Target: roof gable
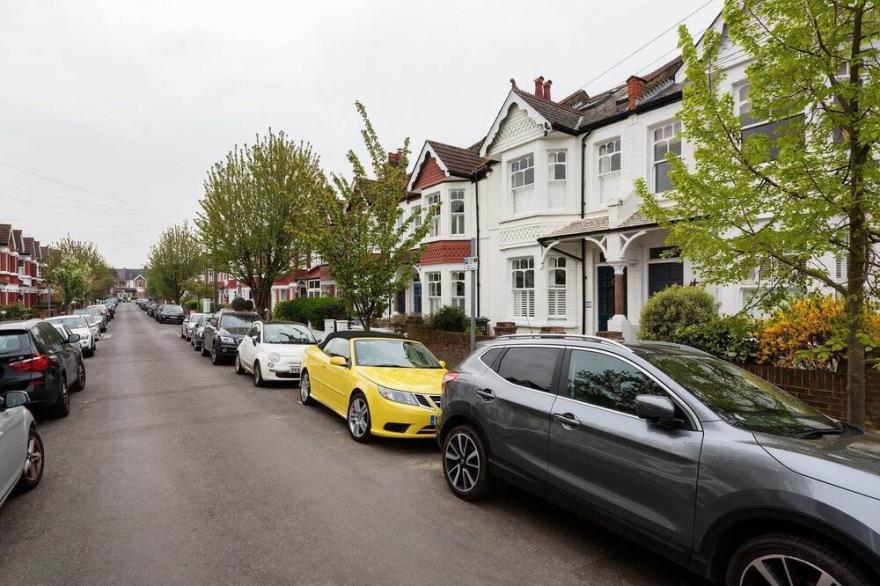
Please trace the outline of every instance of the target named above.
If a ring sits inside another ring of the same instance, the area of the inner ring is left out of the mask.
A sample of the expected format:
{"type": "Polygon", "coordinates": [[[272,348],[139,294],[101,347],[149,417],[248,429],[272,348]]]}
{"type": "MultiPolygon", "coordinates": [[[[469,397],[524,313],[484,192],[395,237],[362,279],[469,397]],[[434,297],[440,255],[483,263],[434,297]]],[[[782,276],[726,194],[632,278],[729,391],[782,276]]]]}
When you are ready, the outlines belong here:
{"type": "Polygon", "coordinates": [[[481,156],[472,148],[463,148],[434,141],[428,139],[423,147],[407,187],[407,191],[417,191],[423,188],[438,184],[452,177],[470,179],[482,168],[491,163],[490,159],[481,156]]]}

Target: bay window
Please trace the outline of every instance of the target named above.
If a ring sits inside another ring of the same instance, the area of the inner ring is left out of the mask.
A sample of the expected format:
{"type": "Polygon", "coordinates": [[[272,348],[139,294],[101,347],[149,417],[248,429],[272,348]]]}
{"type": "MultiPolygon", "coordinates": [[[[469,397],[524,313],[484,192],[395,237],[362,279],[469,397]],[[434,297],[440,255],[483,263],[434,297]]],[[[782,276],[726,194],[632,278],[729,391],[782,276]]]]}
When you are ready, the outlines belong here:
{"type": "Polygon", "coordinates": [[[431,218],[431,225],[428,236],[431,237],[438,237],[440,234],[440,216],[438,207],[440,203],[440,194],[439,192],[433,193],[426,196],[426,213],[433,210],[434,214],[431,218]]]}
{"type": "Polygon", "coordinates": [[[599,189],[599,198],[601,202],[608,201],[619,194],[621,162],[621,157],[620,138],[615,138],[598,145],[598,167],[599,189]]]}
{"type": "Polygon", "coordinates": [[[458,189],[450,191],[450,235],[464,235],[465,231],[465,204],[464,199],[465,195],[464,190],[458,189]]]}
{"type": "Polygon", "coordinates": [[[654,129],[652,139],[654,193],[661,193],[671,189],[672,185],[669,175],[669,163],[667,159],[667,152],[677,158],[681,156],[681,142],[680,138],[681,122],[673,122],[654,129]]]}
{"type": "Polygon", "coordinates": [[[548,318],[553,319],[565,319],[567,316],[567,260],[563,257],[549,257],[548,262],[549,273],[548,276],[548,318]]]}
{"type": "Polygon", "coordinates": [[[534,257],[525,257],[512,259],[512,273],[513,311],[514,317],[523,318],[534,318],[534,257]]]}
{"type": "Polygon", "coordinates": [[[514,214],[530,211],[534,208],[534,196],[533,192],[534,180],[534,154],[530,154],[510,162],[511,184],[513,195],[513,210],[514,214]]]}
{"type": "Polygon", "coordinates": [[[552,151],[548,153],[548,176],[550,181],[565,181],[566,177],[566,169],[567,153],[563,149],[562,151],[552,151]]]}
{"type": "Polygon", "coordinates": [[[442,300],[441,279],[441,273],[437,272],[426,273],[426,279],[428,286],[428,310],[430,314],[434,314],[440,309],[442,300]]]}
{"type": "Polygon", "coordinates": [[[466,312],[465,305],[465,294],[466,288],[465,271],[451,271],[451,297],[452,305],[466,312]]]}

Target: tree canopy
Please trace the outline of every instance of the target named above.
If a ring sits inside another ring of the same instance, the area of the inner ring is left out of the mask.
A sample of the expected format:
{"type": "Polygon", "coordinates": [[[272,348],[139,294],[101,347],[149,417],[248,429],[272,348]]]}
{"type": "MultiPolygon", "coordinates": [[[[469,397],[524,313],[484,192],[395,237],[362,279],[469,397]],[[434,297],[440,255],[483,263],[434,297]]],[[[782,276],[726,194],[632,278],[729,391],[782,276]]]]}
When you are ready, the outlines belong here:
{"type": "Polygon", "coordinates": [[[148,259],[147,278],[152,292],[175,303],[179,303],[181,298],[192,278],[199,274],[204,267],[204,253],[197,235],[186,222],[173,226],[162,233],[157,243],[151,248],[148,259]]]}
{"type": "Polygon", "coordinates": [[[51,245],[49,256],[46,262],[45,276],[49,284],[61,291],[63,307],[69,307],[72,303],[84,301],[87,296],[96,299],[106,295],[114,280],[112,270],[92,242],[75,240],[68,235],[51,245]]]}

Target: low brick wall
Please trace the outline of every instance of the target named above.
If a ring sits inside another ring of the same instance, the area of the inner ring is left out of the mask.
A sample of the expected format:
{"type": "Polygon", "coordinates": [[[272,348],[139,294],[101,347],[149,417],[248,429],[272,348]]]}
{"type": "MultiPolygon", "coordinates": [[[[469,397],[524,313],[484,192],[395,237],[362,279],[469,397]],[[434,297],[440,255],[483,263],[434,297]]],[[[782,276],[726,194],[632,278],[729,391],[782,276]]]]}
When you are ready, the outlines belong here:
{"type": "MultiPolygon", "coordinates": [[[[448,368],[453,368],[466,357],[470,354],[470,334],[438,331],[422,328],[408,328],[407,337],[422,342],[437,358],[446,362],[448,368]]],[[[488,336],[477,336],[477,342],[493,338],[488,336]]]]}
{"type": "MultiPolygon", "coordinates": [[[[846,419],[848,398],[846,390],[846,375],[833,372],[785,368],[760,364],[736,364],[739,366],[796,396],[810,405],[832,417],[840,419],[846,419]]],[[[866,416],[868,421],[875,425],[880,425],[880,371],[870,367],[866,373],[866,416]]]]}

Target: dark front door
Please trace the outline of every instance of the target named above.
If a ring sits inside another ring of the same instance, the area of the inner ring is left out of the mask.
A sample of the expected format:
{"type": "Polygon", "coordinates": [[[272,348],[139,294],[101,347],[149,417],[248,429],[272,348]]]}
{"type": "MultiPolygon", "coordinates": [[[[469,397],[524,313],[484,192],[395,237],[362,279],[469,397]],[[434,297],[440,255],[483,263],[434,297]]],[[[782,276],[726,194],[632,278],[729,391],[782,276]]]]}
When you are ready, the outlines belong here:
{"type": "MultiPolygon", "coordinates": [[[[600,266],[597,270],[597,292],[598,318],[597,331],[607,331],[609,319],[614,315],[614,271],[613,267],[607,266],[600,266]]],[[[624,268],[624,310],[626,313],[626,268],[624,268]]]]}
{"type": "Polygon", "coordinates": [[[648,293],[649,297],[671,285],[683,285],[683,264],[680,262],[667,262],[663,263],[649,264],[648,287],[648,293]]]}
{"type": "Polygon", "coordinates": [[[420,282],[414,282],[413,285],[413,314],[422,314],[422,304],[421,287],[422,287],[420,282]]]}
{"type": "Polygon", "coordinates": [[[405,314],[406,312],[406,305],[405,301],[406,297],[405,290],[400,290],[396,295],[395,309],[398,313],[405,314]]]}

